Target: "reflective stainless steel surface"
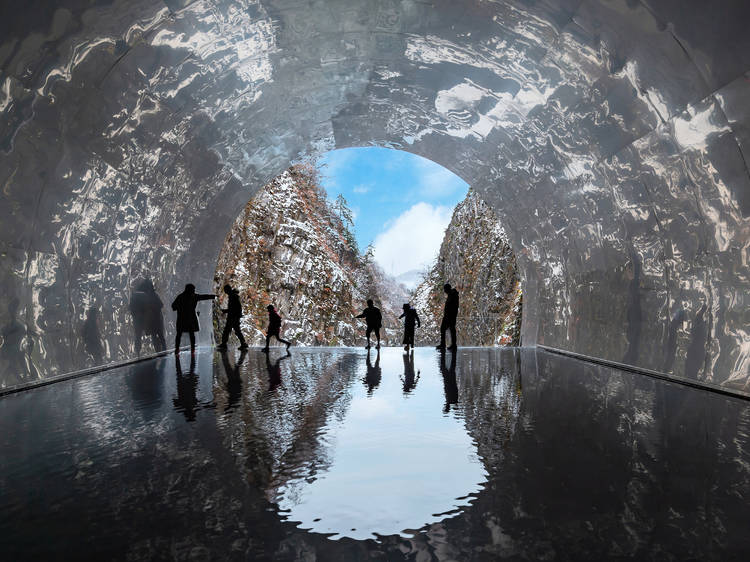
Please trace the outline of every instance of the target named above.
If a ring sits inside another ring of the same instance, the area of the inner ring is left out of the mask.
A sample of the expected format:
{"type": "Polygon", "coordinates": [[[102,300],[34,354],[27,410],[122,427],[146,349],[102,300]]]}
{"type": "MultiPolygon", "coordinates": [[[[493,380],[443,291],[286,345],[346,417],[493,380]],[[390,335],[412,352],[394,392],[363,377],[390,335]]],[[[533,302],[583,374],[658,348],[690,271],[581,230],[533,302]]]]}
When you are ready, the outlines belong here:
{"type": "Polygon", "coordinates": [[[361,350],[297,349],[286,359],[280,351],[219,354],[203,349],[193,364],[184,352],[177,363],[171,356],[0,398],[0,542],[4,559],[427,560],[605,560],[746,560],[750,547],[747,525],[750,510],[750,405],[746,401],[529,349],[460,349],[456,357],[421,348],[407,361],[400,349],[383,349],[380,359],[361,350]]]}
{"type": "Polygon", "coordinates": [[[747,162],[750,145],[750,36],[746,29],[750,8],[746,1],[650,0],[319,0],[157,0],[5,2],[0,17],[0,284],[6,296],[0,306],[2,385],[9,386],[134,355],[133,331],[128,309],[129,293],[139,278],[149,277],[166,303],[188,279],[205,291],[210,287],[217,251],[232,220],[258,187],[297,159],[338,147],[378,144],[421,153],[464,177],[498,210],[519,256],[525,285],[523,343],[538,343],[750,392],[750,179],[747,162]],[[91,307],[98,308],[98,321],[85,324],[91,307]]]}

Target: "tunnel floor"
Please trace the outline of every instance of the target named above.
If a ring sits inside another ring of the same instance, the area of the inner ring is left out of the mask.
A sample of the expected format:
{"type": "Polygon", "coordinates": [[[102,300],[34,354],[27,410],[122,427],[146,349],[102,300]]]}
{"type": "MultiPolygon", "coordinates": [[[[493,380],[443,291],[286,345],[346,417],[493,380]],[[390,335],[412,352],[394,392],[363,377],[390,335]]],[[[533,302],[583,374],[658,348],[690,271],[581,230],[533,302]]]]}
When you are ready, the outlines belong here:
{"type": "Polygon", "coordinates": [[[750,552],[747,522],[750,518],[750,402],[530,349],[461,349],[454,355],[420,347],[409,359],[400,348],[384,348],[379,356],[360,349],[324,348],[273,349],[267,357],[259,349],[221,354],[204,347],[192,363],[189,354],[164,357],[0,398],[0,540],[5,560],[68,558],[140,560],[346,560],[373,559],[448,560],[727,559],[750,552]]]}

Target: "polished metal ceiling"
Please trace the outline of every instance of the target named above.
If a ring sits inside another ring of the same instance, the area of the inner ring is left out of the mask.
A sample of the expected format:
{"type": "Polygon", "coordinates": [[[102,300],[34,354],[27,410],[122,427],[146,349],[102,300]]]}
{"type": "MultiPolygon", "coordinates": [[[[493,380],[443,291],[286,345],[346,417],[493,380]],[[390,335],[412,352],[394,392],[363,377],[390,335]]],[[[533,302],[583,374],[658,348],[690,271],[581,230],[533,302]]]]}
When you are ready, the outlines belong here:
{"type": "Polygon", "coordinates": [[[295,161],[336,148],[376,144],[420,153],[459,174],[498,210],[519,256],[524,280],[524,345],[537,343],[750,393],[750,180],[747,163],[750,152],[750,5],[744,0],[399,0],[168,0],[3,2],[0,17],[0,284],[6,296],[0,304],[0,385],[23,384],[93,365],[84,327],[89,307],[97,307],[105,361],[120,361],[134,355],[128,300],[134,280],[149,275],[167,303],[188,279],[205,291],[211,286],[218,249],[233,219],[257,188],[295,161]]]}

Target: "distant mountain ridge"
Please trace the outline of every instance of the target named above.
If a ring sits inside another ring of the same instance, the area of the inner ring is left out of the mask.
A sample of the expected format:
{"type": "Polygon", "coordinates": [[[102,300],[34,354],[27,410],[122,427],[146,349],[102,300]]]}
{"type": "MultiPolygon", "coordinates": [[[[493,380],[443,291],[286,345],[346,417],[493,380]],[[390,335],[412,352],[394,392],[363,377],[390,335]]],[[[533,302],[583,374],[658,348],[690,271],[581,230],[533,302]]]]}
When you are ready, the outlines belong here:
{"type": "Polygon", "coordinates": [[[415,290],[417,287],[423,280],[426,274],[425,269],[413,269],[395,276],[396,281],[411,291],[415,290]]]}

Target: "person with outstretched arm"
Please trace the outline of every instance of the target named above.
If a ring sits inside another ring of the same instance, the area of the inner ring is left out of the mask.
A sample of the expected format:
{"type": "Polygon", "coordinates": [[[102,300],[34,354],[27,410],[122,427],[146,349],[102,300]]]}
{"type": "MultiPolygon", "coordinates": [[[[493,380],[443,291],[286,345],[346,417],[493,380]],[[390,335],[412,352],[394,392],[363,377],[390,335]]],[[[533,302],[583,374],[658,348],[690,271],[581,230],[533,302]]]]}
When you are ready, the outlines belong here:
{"type": "Polygon", "coordinates": [[[183,332],[187,332],[189,336],[191,348],[191,353],[195,355],[195,332],[199,331],[198,316],[196,312],[196,308],[199,301],[206,300],[215,299],[215,295],[211,294],[196,294],[194,285],[189,283],[185,285],[185,290],[180,294],[176,298],[172,304],[172,310],[177,311],[175,350],[175,354],[179,354],[181,339],[183,332]]]}
{"type": "Polygon", "coordinates": [[[360,315],[354,317],[358,319],[365,319],[366,323],[366,332],[367,344],[364,349],[371,349],[370,336],[374,330],[377,342],[376,349],[380,349],[380,331],[382,324],[382,315],[380,309],[375,307],[372,299],[366,300],[367,306],[360,315]]]}
{"type": "Polygon", "coordinates": [[[216,348],[220,350],[226,350],[229,337],[231,332],[234,331],[240,343],[240,350],[246,350],[248,346],[241,332],[240,320],[243,314],[241,302],[239,296],[239,292],[228,284],[226,284],[223,289],[224,293],[228,295],[227,309],[222,309],[222,313],[227,315],[226,323],[223,331],[221,343],[216,348]]]}
{"type": "Polygon", "coordinates": [[[287,352],[292,344],[289,341],[285,340],[280,337],[281,321],[281,317],[275,309],[273,304],[269,304],[267,308],[269,315],[269,324],[266,339],[266,344],[262,351],[266,353],[269,351],[269,345],[271,337],[274,336],[280,342],[286,345],[287,352]]]}

